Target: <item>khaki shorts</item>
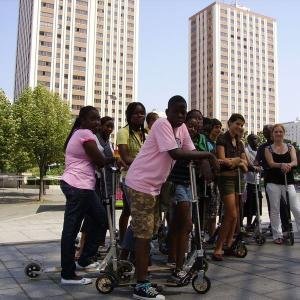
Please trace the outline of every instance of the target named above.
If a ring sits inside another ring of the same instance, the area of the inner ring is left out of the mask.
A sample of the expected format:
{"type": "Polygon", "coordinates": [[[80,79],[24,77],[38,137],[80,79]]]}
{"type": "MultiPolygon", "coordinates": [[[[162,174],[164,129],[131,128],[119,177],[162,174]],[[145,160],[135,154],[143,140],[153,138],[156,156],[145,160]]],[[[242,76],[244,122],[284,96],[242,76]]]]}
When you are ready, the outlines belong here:
{"type": "Polygon", "coordinates": [[[220,175],[222,176],[218,176],[217,180],[219,192],[220,192],[220,196],[223,197],[232,194],[238,194],[240,190],[241,193],[245,192],[244,191],[244,181],[242,178],[240,181],[240,189],[239,187],[239,183],[238,176],[224,176],[220,175]]]}
{"type": "Polygon", "coordinates": [[[143,193],[127,187],[128,195],[131,201],[131,216],[132,218],[131,223],[135,239],[136,238],[151,239],[153,235],[157,232],[159,225],[159,203],[158,198],[149,194],[143,193]]]}

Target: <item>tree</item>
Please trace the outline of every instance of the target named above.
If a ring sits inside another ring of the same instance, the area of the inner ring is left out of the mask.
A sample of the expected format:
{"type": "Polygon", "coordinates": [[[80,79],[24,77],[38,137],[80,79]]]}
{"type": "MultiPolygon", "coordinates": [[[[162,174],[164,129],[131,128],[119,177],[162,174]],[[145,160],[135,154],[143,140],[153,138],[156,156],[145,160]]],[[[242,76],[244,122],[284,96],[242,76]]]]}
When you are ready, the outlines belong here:
{"type": "Polygon", "coordinates": [[[259,145],[260,145],[266,142],[266,138],[264,136],[262,131],[258,132],[257,133],[257,134],[259,138],[259,145]]]}
{"type": "Polygon", "coordinates": [[[12,111],[12,106],[10,102],[3,91],[0,89],[0,172],[4,172],[9,171],[10,167],[10,158],[13,154],[13,147],[14,149],[13,141],[15,130],[15,124],[12,111]]]}
{"type": "Polygon", "coordinates": [[[67,105],[60,99],[59,95],[48,91],[45,87],[38,86],[33,90],[29,88],[22,93],[15,103],[14,111],[18,126],[17,129],[19,140],[19,145],[22,145],[28,154],[28,156],[39,169],[40,181],[39,200],[42,200],[43,188],[43,178],[46,173],[47,167],[50,164],[63,162],[63,147],[66,137],[69,132],[71,121],[70,111],[67,105]]]}

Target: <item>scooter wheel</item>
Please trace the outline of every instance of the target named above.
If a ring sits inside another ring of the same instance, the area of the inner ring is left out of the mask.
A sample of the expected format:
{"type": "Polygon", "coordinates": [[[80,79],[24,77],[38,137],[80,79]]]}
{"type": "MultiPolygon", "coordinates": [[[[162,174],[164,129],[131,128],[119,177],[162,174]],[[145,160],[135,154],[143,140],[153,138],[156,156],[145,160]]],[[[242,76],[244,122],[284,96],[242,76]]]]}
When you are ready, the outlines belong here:
{"type": "Polygon", "coordinates": [[[204,294],[209,291],[210,287],[211,287],[211,283],[209,278],[205,276],[204,276],[201,278],[197,275],[193,277],[192,282],[192,286],[195,291],[200,294],[204,294]]]}
{"type": "Polygon", "coordinates": [[[266,240],[264,236],[257,236],[255,239],[256,243],[261,246],[262,245],[266,242],[266,240]]]}
{"type": "Polygon", "coordinates": [[[131,275],[125,274],[131,272],[134,268],[133,264],[131,262],[123,260],[119,260],[121,261],[118,261],[117,272],[117,278],[120,283],[126,283],[130,281],[131,277],[131,275]]]}
{"type": "Polygon", "coordinates": [[[108,294],[112,292],[114,288],[115,284],[115,280],[114,279],[111,275],[107,274],[100,274],[96,280],[95,284],[97,289],[99,293],[106,294],[108,294]]]}
{"type": "Polygon", "coordinates": [[[243,258],[247,256],[247,252],[248,252],[247,248],[245,244],[241,242],[239,242],[236,246],[234,250],[235,256],[239,258],[243,258]]]}
{"type": "Polygon", "coordinates": [[[288,237],[288,244],[291,246],[295,245],[294,244],[294,233],[293,232],[289,232],[288,237]]]}
{"type": "Polygon", "coordinates": [[[24,269],[25,275],[32,279],[36,278],[41,275],[40,274],[39,272],[40,272],[42,268],[40,264],[34,262],[30,262],[32,263],[27,264],[24,269]]]}

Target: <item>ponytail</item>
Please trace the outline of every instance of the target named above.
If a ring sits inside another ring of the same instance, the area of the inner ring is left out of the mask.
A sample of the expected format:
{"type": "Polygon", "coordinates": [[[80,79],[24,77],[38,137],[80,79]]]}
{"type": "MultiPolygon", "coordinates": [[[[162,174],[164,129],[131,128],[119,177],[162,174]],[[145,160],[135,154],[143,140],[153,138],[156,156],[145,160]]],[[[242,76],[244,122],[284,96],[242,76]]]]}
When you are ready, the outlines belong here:
{"type": "Polygon", "coordinates": [[[75,120],[70,132],[64,144],[64,152],[65,152],[69,141],[75,130],[79,129],[81,125],[81,121],[79,117],[78,116],[75,120]]]}

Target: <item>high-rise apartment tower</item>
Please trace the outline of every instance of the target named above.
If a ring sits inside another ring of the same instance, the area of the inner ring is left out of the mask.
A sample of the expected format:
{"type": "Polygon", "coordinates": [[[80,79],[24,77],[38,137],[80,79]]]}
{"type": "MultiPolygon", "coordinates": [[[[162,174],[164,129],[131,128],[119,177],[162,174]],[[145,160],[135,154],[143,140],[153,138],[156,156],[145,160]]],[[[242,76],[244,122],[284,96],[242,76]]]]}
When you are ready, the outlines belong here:
{"type": "Polygon", "coordinates": [[[249,132],[261,131],[264,124],[277,122],[278,116],[278,103],[277,48],[277,34],[276,21],[272,18],[261,15],[241,6],[215,2],[191,17],[189,24],[190,37],[189,44],[190,48],[189,67],[189,95],[191,108],[200,109],[205,116],[219,118],[224,126],[232,113],[241,113],[246,119],[245,129],[249,132]]]}
{"type": "Polygon", "coordinates": [[[20,0],[17,49],[15,83],[14,97],[16,98],[27,87],[34,87],[39,83],[44,85],[52,91],[58,92],[69,105],[73,114],[77,115],[81,106],[92,105],[98,108],[101,116],[108,115],[114,117],[117,128],[125,123],[125,111],[127,104],[135,100],[137,92],[136,80],[137,76],[137,45],[139,9],[139,0],[20,0]]]}

